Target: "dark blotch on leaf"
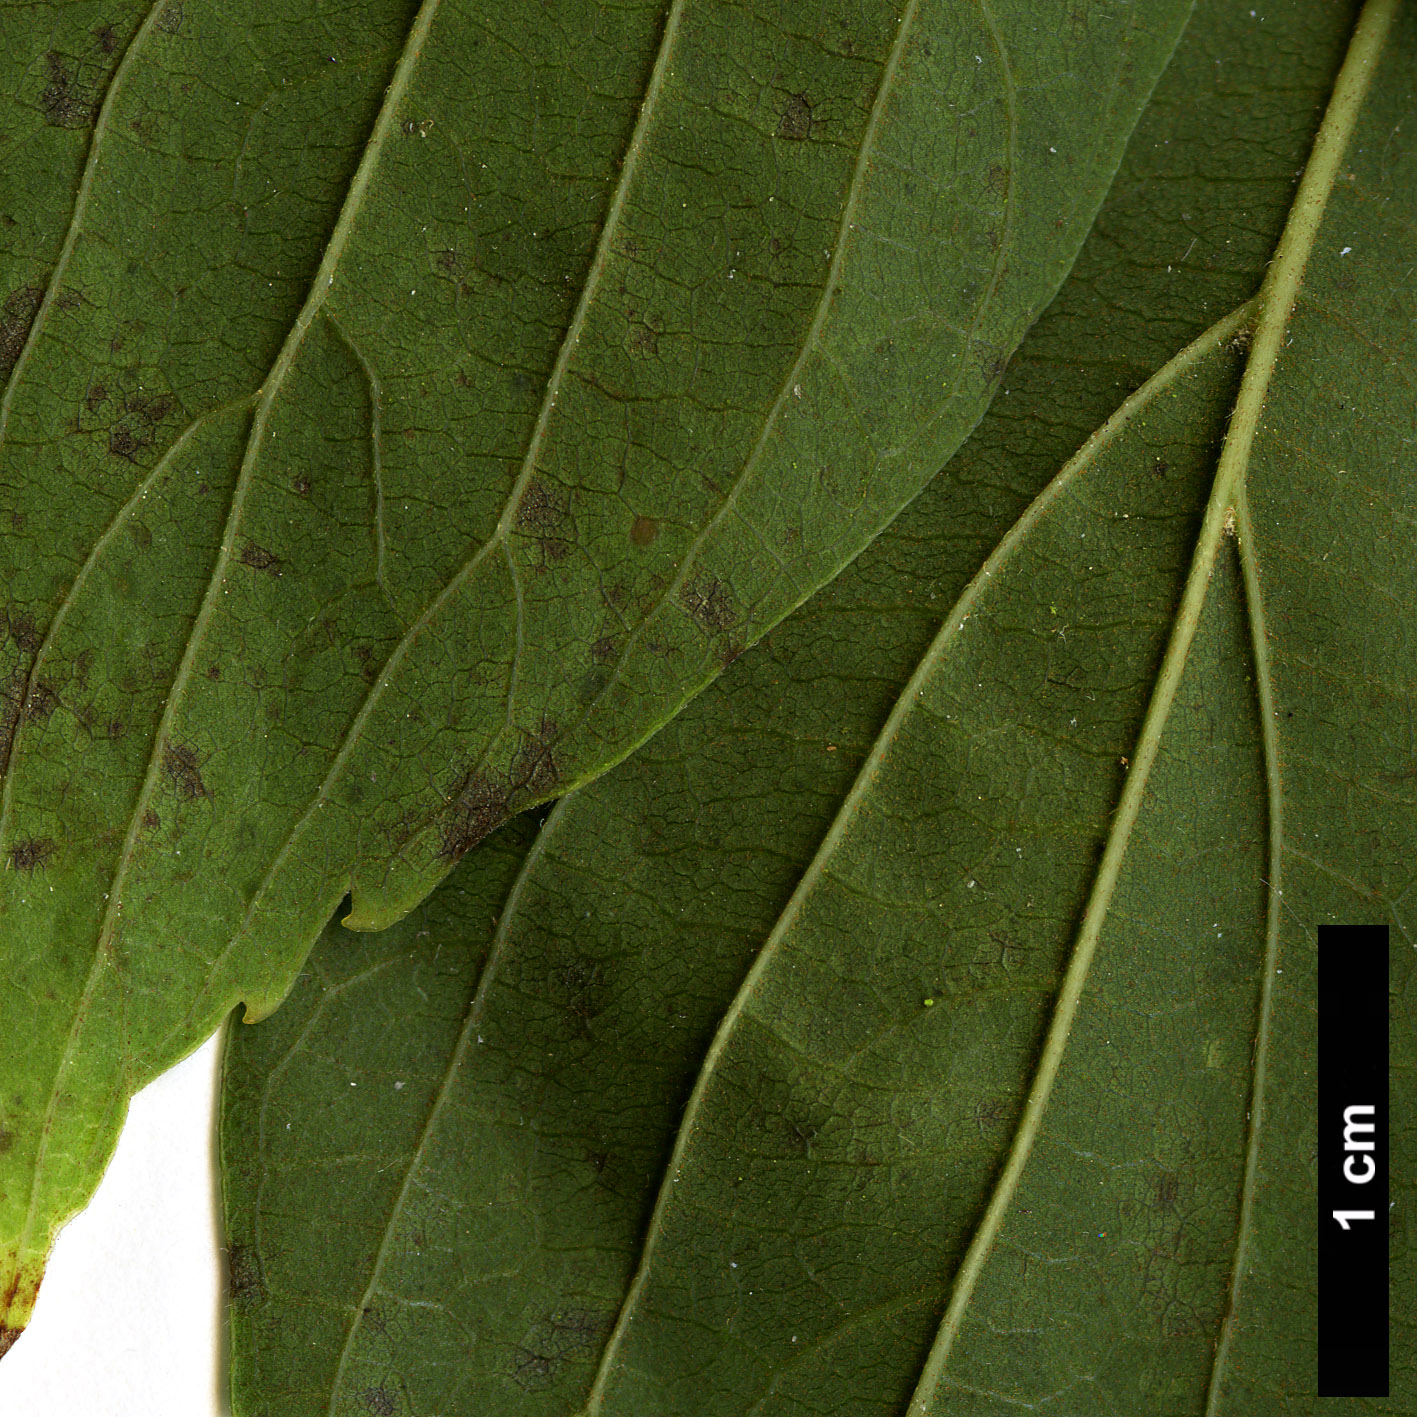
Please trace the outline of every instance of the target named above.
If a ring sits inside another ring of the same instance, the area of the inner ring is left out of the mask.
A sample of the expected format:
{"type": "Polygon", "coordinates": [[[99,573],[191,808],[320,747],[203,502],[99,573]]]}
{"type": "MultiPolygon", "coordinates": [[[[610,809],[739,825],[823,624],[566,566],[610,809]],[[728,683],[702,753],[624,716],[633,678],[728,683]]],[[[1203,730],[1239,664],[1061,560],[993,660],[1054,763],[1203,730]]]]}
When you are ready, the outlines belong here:
{"type": "Polygon", "coordinates": [[[443,826],[439,857],[455,862],[505,821],[510,814],[508,808],[508,790],[483,770],[467,775],[454,792],[448,817],[443,826]]]}
{"type": "Polygon", "coordinates": [[[43,298],[43,293],[38,287],[26,286],[10,292],[0,309],[0,379],[7,377],[17,362],[43,298]]]}
{"type": "Polygon", "coordinates": [[[527,735],[513,762],[511,789],[523,797],[543,798],[552,794],[559,782],[559,771],[554,758],[553,747],[558,731],[556,723],[543,719],[536,734],[527,735]]]}
{"type": "Polygon", "coordinates": [[[24,611],[13,615],[7,615],[5,622],[8,634],[19,649],[26,654],[31,654],[37,651],[42,643],[42,637],[32,616],[24,611]]]}
{"type": "Polygon", "coordinates": [[[111,55],[116,51],[119,41],[118,35],[113,25],[105,24],[95,29],[94,34],[104,55],[111,55]]]}
{"type": "Polygon", "coordinates": [[[157,32],[170,35],[176,33],[180,30],[184,17],[184,8],[180,0],[175,0],[165,6],[156,23],[157,32]]]}
{"type": "Polygon", "coordinates": [[[163,769],[178,795],[187,800],[211,796],[202,778],[196,753],[190,746],[168,742],[164,744],[162,759],[163,769]]]}
{"type": "Polygon", "coordinates": [[[50,838],[25,838],[15,842],[7,854],[9,866],[14,870],[32,873],[37,869],[42,868],[55,852],[57,844],[50,838]]]}
{"type": "Polygon", "coordinates": [[[24,1332],[22,1328],[16,1328],[0,1323],[0,1357],[4,1356],[24,1332]]]}
{"type": "Polygon", "coordinates": [[[379,1417],[394,1417],[397,1411],[396,1397],[385,1387],[368,1388],[359,1394],[358,1400],[365,1409],[379,1417]]]}
{"type": "Polygon", "coordinates": [[[250,1308],[265,1298],[265,1292],[257,1256],[253,1247],[242,1243],[232,1243],[228,1250],[228,1283],[231,1302],[237,1308],[250,1308]]]}
{"type": "Polygon", "coordinates": [[[659,522],[654,518],[642,514],[636,517],[631,526],[630,533],[630,540],[633,545],[640,548],[647,547],[652,544],[659,534],[659,522]]]}
{"type": "Polygon", "coordinates": [[[139,451],[153,442],[150,431],[135,428],[127,420],[116,423],[110,430],[108,448],[111,455],[130,461],[134,461],[139,451]]]}
{"type": "Polygon", "coordinates": [[[25,721],[46,724],[60,701],[51,684],[41,681],[32,688],[26,698],[24,709],[25,721]]]}
{"type": "Polygon", "coordinates": [[[528,1391],[538,1391],[551,1385],[566,1361],[595,1349],[609,1325],[603,1317],[589,1310],[573,1309],[548,1316],[533,1325],[516,1348],[512,1376],[519,1386],[528,1391]]]}
{"type": "Polygon", "coordinates": [[[242,564],[256,571],[276,575],[281,573],[282,560],[273,553],[249,541],[242,549],[240,559],[242,564]]]}
{"type": "Polygon", "coordinates": [[[782,115],[776,131],[777,137],[793,141],[804,141],[810,137],[812,124],[812,108],[805,95],[800,94],[792,96],[782,115]]]}
{"type": "Polygon", "coordinates": [[[701,628],[712,634],[720,633],[735,623],[737,616],[729,591],[717,577],[702,575],[682,588],[679,598],[681,605],[701,628]]]}
{"type": "Polygon", "coordinates": [[[555,491],[539,480],[534,478],[526,488],[518,506],[517,519],[519,527],[538,535],[544,535],[557,531],[563,523],[565,511],[555,491]]]}
{"type": "Polygon", "coordinates": [[[51,51],[44,56],[48,74],[48,81],[40,96],[40,105],[48,125],[68,129],[86,128],[93,121],[96,105],[88,91],[75,82],[64,57],[56,51],[51,51]]]}

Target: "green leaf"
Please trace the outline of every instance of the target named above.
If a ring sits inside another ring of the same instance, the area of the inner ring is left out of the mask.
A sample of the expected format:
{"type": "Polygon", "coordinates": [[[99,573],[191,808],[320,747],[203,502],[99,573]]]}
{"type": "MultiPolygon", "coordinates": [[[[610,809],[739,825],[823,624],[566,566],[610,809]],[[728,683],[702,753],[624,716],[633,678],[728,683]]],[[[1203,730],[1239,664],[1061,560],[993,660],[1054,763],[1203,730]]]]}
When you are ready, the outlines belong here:
{"type": "Polygon", "coordinates": [[[342,896],[357,928],[383,927],[422,900],[462,853],[517,810],[592,778],[655,730],[727,663],[851,559],[919,489],[980,417],[1016,343],[1066,273],[1187,13],[1183,0],[1101,1],[1040,27],[1028,5],[965,12],[940,0],[724,8],[706,0],[520,7],[380,0],[341,6],[163,0],[96,29],[86,6],[19,8],[4,59],[7,140],[44,129],[6,199],[35,206],[7,259],[10,364],[0,409],[3,761],[0,892],[7,1028],[0,1192],[0,1325],[24,1324],[53,1229],[92,1190],[132,1090],[201,1041],[238,1001],[255,1017],[273,1009],[342,896]]]}
{"type": "Polygon", "coordinates": [[[284,1010],[229,1040],[222,1140],[233,1264],[233,1390],[237,1417],[359,1413],[700,1414],[1314,1411],[1314,929],[1324,921],[1384,921],[1393,939],[1393,1400],[1324,1403],[1324,1411],[1417,1411],[1414,1261],[1406,1239],[1414,1173],[1411,895],[1417,849],[1413,749],[1413,337],[1417,156],[1405,124],[1417,85],[1417,24],[1402,17],[1374,74],[1389,6],[1371,5],[1311,152],[1352,17],[1312,8],[1260,19],[1216,2],[1199,8],[1068,284],[1020,350],[991,413],[948,469],[858,561],[616,771],[558,803],[507,885],[520,840],[471,856],[430,904],[384,936],[359,940],[332,926],[284,1010]],[[1345,154],[1358,91],[1372,85],[1345,154]]]}

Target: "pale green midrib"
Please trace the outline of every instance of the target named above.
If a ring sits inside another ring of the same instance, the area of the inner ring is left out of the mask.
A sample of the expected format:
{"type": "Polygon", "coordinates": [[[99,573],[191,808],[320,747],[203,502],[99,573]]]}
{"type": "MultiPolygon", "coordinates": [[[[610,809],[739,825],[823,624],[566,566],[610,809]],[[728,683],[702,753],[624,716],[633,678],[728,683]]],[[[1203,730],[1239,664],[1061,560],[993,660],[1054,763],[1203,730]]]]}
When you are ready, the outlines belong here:
{"type": "Polygon", "coordinates": [[[1215,558],[1235,509],[1267,392],[1309,256],[1367,85],[1396,9],[1397,0],[1368,0],[1360,17],[1273,260],[1256,299],[1257,316],[1247,362],[1175,622],[1097,873],[1017,1132],[978,1229],[955,1276],[948,1307],[909,1406],[907,1417],[926,1417],[969,1302],[1012,1201],[1046,1108],[1147,783],[1198,625],[1215,558]]]}
{"type": "MultiPolygon", "coordinates": [[[[22,705],[46,663],[52,646],[69,613],[114,536],[166,471],[191,438],[206,425],[255,402],[254,395],[247,395],[197,416],[177,437],[147,475],[120,506],[94,544],[47,627],[23,686],[22,705]]],[[[13,791],[12,765],[17,761],[26,721],[22,713],[15,725],[5,772],[0,777],[0,858],[7,834],[13,791]]]]}
{"type": "Polygon", "coordinates": [[[1282,903],[1283,802],[1267,629],[1246,490],[1242,482],[1237,499],[1236,526],[1256,687],[1256,707],[1260,717],[1267,809],[1265,948],[1255,1036],[1244,1167],[1225,1312],[1212,1356],[1204,1417],[1219,1417],[1222,1394],[1222,1377],[1233,1341],[1248,1258],[1258,1186],[1261,1136],[1265,1120],[1265,1102],[1279,945],[1279,926],[1282,903]]]}
{"type": "MultiPolygon", "coordinates": [[[[291,828],[254,894],[238,930],[211,966],[207,983],[250,926],[257,910],[279,874],[290,851],[328,799],[330,791],[361,740],[362,730],[418,635],[473,574],[476,568],[505,541],[515,520],[519,502],[534,473],[538,452],[588,311],[593,291],[601,281],[613,239],[667,72],[680,15],[688,0],[675,0],[669,14],[616,187],[577,306],[560,347],[521,468],[494,531],[433,598],[390,653],[352,723],[312,801],[291,828]]],[[[352,930],[372,927],[359,913],[361,902],[356,896],[343,923],[352,930]]],[[[474,767],[485,764],[497,739],[491,737],[474,767]]]]}
{"type": "MultiPolygon", "coordinates": [[[[293,363],[305,333],[333,283],[334,270],[348,240],[371,175],[440,1],[424,0],[410,32],[334,231],[313,281],[311,291],[256,398],[257,409],[232,498],[220,552],[161,717],[144,781],[110,884],[107,905],[94,944],[92,962],[47,1102],[19,1249],[25,1255],[32,1239],[38,1199],[61,1077],[69,1065],[105,958],[105,943],[116,925],[123,884],[145,812],[159,776],[162,752],[180,695],[191,672],[206,623],[212,614],[229,561],[235,532],[274,396],[293,363]]],[[[165,5],[159,0],[139,34],[146,35],[165,5]]]]}
{"type": "Polygon", "coordinates": [[[61,288],[62,279],[78,240],[98,165],[101,142],[111,126],[111,117],[117,94],[143,42],[149,35],[167,4],[167,0],[156,0],[128,45],[110,80],[91,135],[84,167],[64,241],[39,306],[18,356],[10,371],[0,403],[0,445],[4,442],[14,391],[21,381],[21,375],[61,288]]]}
{"type": "Polygon", "coordinates": [[[384,1228],[365,1290],[352,1315],[331,1386],[327,1417],[335,1417],[344,1379],[344,1373],[364,1316],[372,1305],[390,1250],[396,1229],[428,1145],[435,1132],[485,1010],[488,994],[508,945],[512,921],[526,885],[546,849],[547,844],[573,798],[567,795],[559,800],[542,825],[522,861],[498,919],[466,1016],[416,1147],[410,1159],[384,1228]]]}
{"type": "Polygon", "coordinates": [[[627,1329],[652,1264],[665,1214],[711,1077],[750,998],[769,967],[779,945],[815,889],[878,772],[903,723],[922,694],[924,685],[967,620],[979,596],[1065,489],[1167,387],[1221,343],[1233,337],[1251,319],[1254,301],[1238,308],[1189,345],[1124,401],[1031,503],[961,593],[898,698],[817,849],[715,1032],[686,1107],[642,1245],[638,1267],[624,1300],[586,1403],[576,1417],[597,1417],[617,1349],[627,1329]]]}

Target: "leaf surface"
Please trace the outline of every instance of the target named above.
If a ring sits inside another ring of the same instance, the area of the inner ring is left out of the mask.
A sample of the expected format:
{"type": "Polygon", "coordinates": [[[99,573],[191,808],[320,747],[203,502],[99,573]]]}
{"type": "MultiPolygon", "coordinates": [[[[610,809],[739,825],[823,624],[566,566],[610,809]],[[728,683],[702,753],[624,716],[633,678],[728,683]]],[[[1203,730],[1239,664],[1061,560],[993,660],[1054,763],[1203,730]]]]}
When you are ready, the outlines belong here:
{"type": "Polygon", "coordinates": [[[34,154],[61,147],[16,261],[11,362],[1,404],[4,758],[0,845],[6,1012],[37,1016],[5,1057],[7,1149],[0,1163],[0,1323],[23,1324],[53,1229],[92,1189],[132,1090],[197,1044],[239,1000],[257,1017],[276,1006],[325,920],[347,893],[354,927],[383,927],[421,900],[461,854],[521,807],[549,798],[622,758],[743,649],[850,560],[919,489],[979,418],[1016,344],[1069,267],[1186,14],[1182,0],[1098,4],[1046,28],[1021,4],[962,11],[940,0],[727,8],[702,1],[545,7],[372,0],[346,8],[161,0],[92,40],[115,67],[75,54],[90,12],[76,5],[61,49],[46,8],[21,9],[6,62],[15,136],[58,125],[34,154]]]}
{"type": "MultiPolygon", "coordinates": [[[[1412,1113],[1411,942],[1402,906],[1413,880],[1411,569],[1400,562],[1412,522],[1412,151],[1402,128],[1417,65],[1412,18],[1400,21],[1303,262],[1304,284],[1278,361],[1249,347],[1254,295],[1295,205],[1295,187],[1348,35],[1345,15],[1292,12],[1265,30],[1228,6],[1200,8],[1065,289],[1022,348],[986,421],[942,476],[853,566],[613,774],[563,800],[538,834],[500,908],[487,906],[476,855],[452,878],[478,905],[361,942],[333,927],[285,1010],[230,1040],[224,1134],[229,1229],[237,1249],[233,1381],[237,1412],[690,1413],[1116,1411],[1313,1411],[1313,926],[1327,920],[1385,920],[1393,929],[1394,1117],[1412,1113]],[[1245,367],[1274,373],[1243,481],[1215,488],[1218,457],[1245,367]],[[457,974],[466,1011],[459,1032],[443,1020],[414,1082],[401,1071],[434,960],[457,974]],[[310,1270],[311,1219],[354,1228],[336,1280],[310,1270]],[[325,1107],[358,1118],[359,1147],[328,1143],[325,1107]]],[[[1394,1398],[1337,1410],[1414,1410],[1409,1178],[1393,1193],[1394,1398]]],[[[1394,1175],[1411,1178],[1411,1129],[1393,1136],[1394,1175]]]]}

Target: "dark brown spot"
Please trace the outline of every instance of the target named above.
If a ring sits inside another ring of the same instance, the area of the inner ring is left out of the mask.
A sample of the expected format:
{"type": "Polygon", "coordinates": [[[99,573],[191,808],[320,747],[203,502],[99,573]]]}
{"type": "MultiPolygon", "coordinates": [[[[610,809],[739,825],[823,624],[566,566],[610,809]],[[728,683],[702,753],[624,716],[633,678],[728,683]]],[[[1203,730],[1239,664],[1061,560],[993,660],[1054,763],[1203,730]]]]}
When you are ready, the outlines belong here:
{"type": "Polygon", "coordinates": [[[511,790],[523,797],[544,798],[552,795],[559,781],[559,770],[555,761],[553,749],[558,733],[557,724],[543,717],[537,733],[525,735],[523,743],[512,763],[511,790]]]}
{"type": "Polygon", "coordinates": [[[369,1388],[360,1393],[358,1399],[362,1406],[377,1417],[395,1417],[397,1410],[397,1403],[394,1395],[384,1385],[376,1388],[369,1388]]]}
{"type": "Polygon", "coordinates": [[[15,1135],[13,1131],[0,1124],[0,1155],[4,1155],[12,1149],[15,1139],[15,1135]]]}
{"type": "Polygon", "coordinates": [[[538,479],[532,479],[524,491],[518,507],[517,520],[520,527],[535,534],[546,535],[557,531],[563,523],[565,511],[555,491],[538,479]]]}
{"type": "Polygon", "coordinates": [[[1152,1206],[1154,1210],[1169,1211],[1175,1210],[1179,1195],[1179,1178],[1175,1172],[1164,1172],[1154,1179],[1152,1195],[1152,1206]]]}
{"type": "Polygon", "coordinates": [[[640,548],[647,547],[652,544],[659,534],[660,526],[656,519],[643,514],[636,517],[630,528],[630,540],[633,545],[640,548]]]}
{"type": "Polygon", "coordinates": [[[1169,463],[1163,459],[1158,457],[1155,461],[1151,470],[1154,476],[1164,479],[1169,471],[1169,463]]]}
{"type": "Polygon", "coordinates": [[[712,634],[722,632],[735,623],[737,616],[729,591],[718,578],[703,574],[685,585],[679,595],[680,604],[701,628],[712,634]]]}
{"type": "Polygon", "coordinates": [[[24,675],[16,673],[10,676],[0,690],[0,773],[7,767],[15,733],[20,718],[24,691],[24,675]]]}
{"type": "Polygon", "coordinates": [[[92,121],[96,107],[94,97],[89,90],[75,82],[64,57],[56,51],[51,51],[44,55],[48,73],[48,83],[38,99],[48,125],[68,129],[86,128],[92,121]]]}
{"type": "Polygon", "coordinates": [[[512,1377],[523,1390],[536,1391],[550,1386],[566,1362],[595,1348],[608,1327],[606,1319],[590,1310],[573,1309],[548,1315],[532,1325],[515,1350],[512,1377]]]}
{"type": "Polygon", "coordinates": [[[23,1329],[0,1323],[0,1358],[6,1354],[23,1333],[23,1329]]]}
{"type": "Polygon", "coordinates": [[[145,828],[152,830],[160,828],[161,824],[161,820],[159,814],[150,808],[144,812],[142,821],[145,828]]]}
{"type": "Polygon", "coordinates": [[[307,478],[300,476],[292,480],[292,489],[298,496],[305,497],[309,495],[311,488],[311,484],[307,478]]]}
{"type": "Polygon", "coordinates": [[[379,665],[375,661],[375,657],[373,651],[369,646],[355,646],[354,652],[355,658],[360,662],[360,674],[364,682],[371,685],[377,681],[379,673],[379,665]]]}
{"type": "Polygon", "coordinates": [[[152,543],[152,534],[149,528],[141,522],[135,520],[128,523],[128,532],[135,544],[141,549],[147,549],[152,543]]]}
{"type": "Polygon", "coordinates": [[[593,662],[597,664],[603,664],[612,660],[617,652],[614,638],[610,636],[604,636],[591,643],[591,653],[593,662]]]}
{"type": "Polygon", "coordinates": [[[769,249],[771,253],[775,255],[780,253],[783,249],[783,243],[778,237],[772,237],[769,242],[769,249]]]}
{"type": "Polygon", "coordinates": [[[248,541],[242,549],[240,557],[241,563],[256,571],[279,576],[283,562],[278,556],[268,550],[248,541]]]}
{"type": "Polygon", "coordinates": [[[0,310],[0,379],[7,378],[23,349],[34,319],[42,303],[43,293],[38,287],[27,286],[16,290],[7,296],[0,310]]]}
{"type": "Polygon", "coordinates": [[[799,94],[791,97],[780,119],[776,132],[777,137],[792,141],[804,141],[810,137],[812,125],[812,108],[805,95],[799,94]]]}
{"type": "Polygon", "coordinates": [[[606,1005],[602,965],[597,961],[579,956],[562,967],[553,974],[557,992],[561,995],[566,1012],[575,1020],[582,1031],[587,1033],[589,1023],[604,1010],[606,1005]]]}
{"type": "Polygon", "coordinates": [[[107,398],[107,389],[102,383],[96,383],[89,388],[84,400],[87,410],[92,414],[107,398]]]}
{"type": "Polygon", "coordinates": [[[66,311],[71,311],[77,308],[81,303],[81,297],[78,292],[70,288],[63,288],[58,295],[55,302],[60,309],[66,311]]]}
{"type": "Polygon", "coordinates": [[[95,651],[91,646],[81,651],[75,658],[73,669],[74,682],[81,690],[87,688],[88,681],[95,655],[95,651]]]}
{"type": "Polygon", "coordinates": [[[164,9],[157,20],[155,28],[160,33],[171,35],[176,33],[180,30],[184,17],[184,8],[180,0],[172,0],[164,9]]]}
{"type": "Polygon", "coordinates": [[[30,874],[44,866],[57,849],[54,840],[47,838],[27,838],[16,841],[8,853],[9,864],[12,869],[30,874]]]}
{"type": "Polygon", "coordinates": [[[441,833],[440,857],[455,862],[505,821],[509,817],[507,789],[483,770],[466,775],[455,791],[441,833]]]}
{"type": "Polygon", "coordinates": [[[151,432],[136,428],[127,420],[121,420],[110,429],[108,444],[109,453],[129,461],[134,461],[138,452],[152,442],[151,432]]]}
{"type": "Polygon", "coordinates": [[[265,1291],[258,1258],[253,1246],[233,1242],[228,1249],[228,1282],[231,1301],[236,1308],[250,1308],[265,1298],[265,1291]]]}
{"type": "Polygon", "coordinates": [[[18,648],[24,653],[31,654],[38,650],[42,642],[42,636],[38,629],[32,616],[26,612],[6,616],[6,627],[10,636],[18,648]]]}
{"type": "Polygon", "coordinates": [[[116,51],[119,41],[117,32],[112,24],[105,24],[95,29],[94,34],[104,55],[111,55],[116,51]]]}
{"type": "Polygon", "coordinates": [[[59,697],[50,683],[41,681],[33,686],[27,696],[24,707],[24,717],[27,722],[46,724],[59,704],[59,697]]]}
{"type": "Polygon", "coordinates": [[[163,768],[178,796],[186,800],[207,797],[211,795],[202,778],[195,750],[187,745],[173,743],[169,741],[163,745],[163,768]]]}
{"type": "Polygon", "coordinates": [[[629,352],[653,355],[658,353],[657,332],[652,326],[645,322],[632,319],[626,341],[626,347],[629,352]]]}

